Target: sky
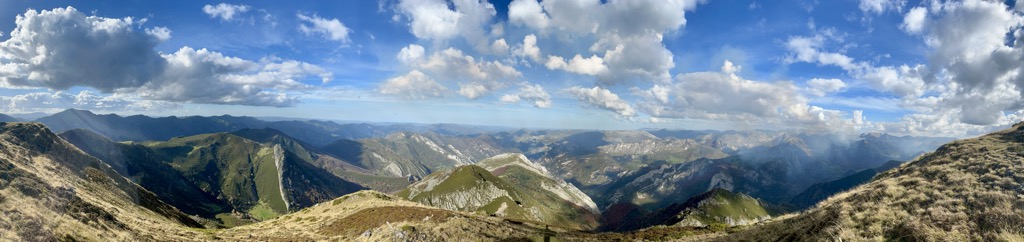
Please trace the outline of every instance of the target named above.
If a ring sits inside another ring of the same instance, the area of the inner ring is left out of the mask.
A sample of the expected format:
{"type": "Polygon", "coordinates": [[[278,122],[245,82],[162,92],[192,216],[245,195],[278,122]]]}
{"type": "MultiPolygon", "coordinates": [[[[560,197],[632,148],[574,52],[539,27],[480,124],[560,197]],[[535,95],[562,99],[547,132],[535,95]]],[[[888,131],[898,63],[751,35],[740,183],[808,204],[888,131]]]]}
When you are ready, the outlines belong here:
{"type": "Polygon", "coordinates": [[[72,107],[102,113],[159,115],[235,115],[385,122],[452,123],[531,128],[616,129],[655,128],[684,129],[800,129],[857,133],[882,132],[903,135],[966,137],[999,129],[1024,120],[1024,4],[1013,1],[765,0],[513,0],[249,1],[0,1],[0,114],[52,113],[72,107]]]}

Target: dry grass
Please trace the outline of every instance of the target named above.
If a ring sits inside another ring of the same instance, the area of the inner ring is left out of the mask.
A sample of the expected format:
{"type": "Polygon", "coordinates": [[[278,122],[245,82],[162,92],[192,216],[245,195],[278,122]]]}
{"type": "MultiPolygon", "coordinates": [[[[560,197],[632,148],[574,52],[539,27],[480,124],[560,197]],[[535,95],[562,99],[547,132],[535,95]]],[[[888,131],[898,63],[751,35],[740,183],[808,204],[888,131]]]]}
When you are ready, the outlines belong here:
{"type": "Polygon", "coordinates": [[[823,201],[811,211],[725,238],[729,240],[787,240],[820,241],[828,240],[859,241],[897,240],[902,241],[1017,241],[1024,233],[1024,151],[1024,125],[1018,124],[1013,128],[976,138],[953,142],[896,169],[880,174],[871,182],[823,201]]]}

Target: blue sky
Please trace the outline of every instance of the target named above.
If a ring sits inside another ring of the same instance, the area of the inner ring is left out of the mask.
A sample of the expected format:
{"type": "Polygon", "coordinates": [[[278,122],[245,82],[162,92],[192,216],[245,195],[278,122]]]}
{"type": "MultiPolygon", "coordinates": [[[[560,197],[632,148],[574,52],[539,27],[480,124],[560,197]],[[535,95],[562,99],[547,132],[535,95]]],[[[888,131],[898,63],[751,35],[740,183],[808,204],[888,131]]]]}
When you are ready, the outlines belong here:
{"type": "Polygon", "coordinates": [[[969,136],[1022,121],[1024,65],[1019,39],[1024,7],[1013,1],[901,1],[881,0],[817,1],[719,1],[675,0],[669,1],[527,0],[505,1],[451,0],[401,0],[393,1],[246,1],[242,2],[154,1],[0,1],[0,113],[53,112],[72,107],[104,113],[164,115],[239,115],[396,122],[480,124],[531,128],[820,129],[848,132],[887,132],[896,134],[969,136]]]}

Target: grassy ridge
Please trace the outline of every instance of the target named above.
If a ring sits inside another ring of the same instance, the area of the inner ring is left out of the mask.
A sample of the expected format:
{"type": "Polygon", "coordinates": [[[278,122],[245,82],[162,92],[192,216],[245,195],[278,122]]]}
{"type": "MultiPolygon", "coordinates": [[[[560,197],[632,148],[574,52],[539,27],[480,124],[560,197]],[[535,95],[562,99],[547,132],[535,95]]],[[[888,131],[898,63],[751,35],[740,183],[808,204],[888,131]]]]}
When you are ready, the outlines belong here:
{"type": "Polygon", "coordinates": [[[1021,241],[1024,237],[1024,200],[1021,196],[1021,185],[1024,181],[1024,123],[1020,123],[1009,129],[978,137],[949,143],[930,153],[897,168],[877,175],[871,182],[825,200],[812,210],[731,236],[727,240],[742,238],[758,238],[766,240],[900,240],[923,241],[1021,241]]]}

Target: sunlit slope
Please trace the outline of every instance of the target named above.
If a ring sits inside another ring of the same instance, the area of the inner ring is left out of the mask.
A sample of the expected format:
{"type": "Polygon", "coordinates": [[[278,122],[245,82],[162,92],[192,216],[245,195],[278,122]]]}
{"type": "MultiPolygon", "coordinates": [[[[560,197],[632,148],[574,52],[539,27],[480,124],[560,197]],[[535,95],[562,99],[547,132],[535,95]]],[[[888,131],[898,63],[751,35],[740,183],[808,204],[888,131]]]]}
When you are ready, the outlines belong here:
{"type": "Polygon", "coordinates": [[[772,240],[923,240],[931,241],[1020,240],[1024,237],[1024,191],[1024,125],[1018,124],[1011,128],[976,138],[961,140],[944,145],[934,152],[923,156],[895,169],[877,175],[871,182],[827,199],[810,211],[729,237],[730,239],[749,238],[772,240]]]}
{"type": "Polygon", "coordinates": [[[192,237],[192,231],[185,226],[199,227],[198,223],[176,209],[159,200],[157,196],[121,176],[105,163],[84,153],[55,135],[39,123],[2,123],[0,127],[0,171],[0,214],[0,241],[46,241],[57,240],[80,241],[84,240],[95,241],[181,240],[192,237]]]}
{"type": "Polygon", "coordinates": [[[553,178],[542,167],[531,162],[520,154],[503,154],[484,160],[475,165],[460,166],[452,170],[434,173],[397,194],[401,197],[428,205],[456,211],[472,212],[483,215],[491,215],[509,218],[535,221],[572,228],[587,229],[595,227],[597,218],[597,208],[589,198],[572,185],[553,178]]]}
{"type": "Polygon", "coordinates": [[[216,133],[177,138],[164,142],[149,142],[144,144],[161,155],[170,159],[172,166],[191,182],[203,190],[258,219],[266,219],[340,196],[361,189],[359,185],[343,180],[305,161],[301,155],[285,149],[281,144],[260,143],[230,133],[216,133]]]}

